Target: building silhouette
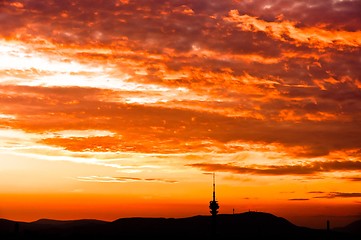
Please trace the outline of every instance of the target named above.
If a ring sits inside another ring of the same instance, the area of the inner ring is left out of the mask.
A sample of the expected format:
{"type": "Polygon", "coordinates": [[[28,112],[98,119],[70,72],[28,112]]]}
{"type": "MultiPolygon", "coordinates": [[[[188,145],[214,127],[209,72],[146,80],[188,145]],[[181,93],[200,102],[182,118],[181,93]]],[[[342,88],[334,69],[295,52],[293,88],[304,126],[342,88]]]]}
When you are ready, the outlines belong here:
{"type": "Polygon", "coordinates": [[[212,216],[211,219],[211,233],[213,237],[215,237],[217,233],[217,217],[219,206],[217,199],[216,201],[215,186],[215,173],[213,173],[213,197],[209,204],[210,212],[212,216]]]}
{"type": "Polygon", "coordinates": [[[210,200],[210,206],[209,204],[210,212],[212,215],[212,217],[216,217],[216,216],[218,213],[219,205],[217,200],[216,202],[215,187],[215,173],[213,173],[213,198],[211,202],[210,200]]]}

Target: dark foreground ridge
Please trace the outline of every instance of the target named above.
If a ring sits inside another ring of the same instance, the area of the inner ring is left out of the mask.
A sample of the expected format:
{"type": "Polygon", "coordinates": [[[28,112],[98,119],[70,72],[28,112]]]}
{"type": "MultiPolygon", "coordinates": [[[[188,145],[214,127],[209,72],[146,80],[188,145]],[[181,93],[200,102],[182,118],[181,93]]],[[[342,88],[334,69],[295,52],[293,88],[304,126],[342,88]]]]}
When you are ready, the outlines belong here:
{"type": "Polygon", "coordinates": [[[112,222],[101,221],[97,220],[77,220],[63,221],[44,219],[29,223],[25,222],[17,222],[4,219],[0,219],[0,239],[113,239],[136,239],[140,238],[171,239],[191,239],[195,238],[204,239],[268,239],[317,240],[357,240],[361,239],[361,220],[355,222],[343,228],[333,229],[328,230],[314,229],[297,226],[285,219],[268,213],[260,212],[247,212],[238,214],[218,214],[216,220],[216,225],[212,225],[212,216],[196,216],[184,218],[122,218],[112,222]]]}

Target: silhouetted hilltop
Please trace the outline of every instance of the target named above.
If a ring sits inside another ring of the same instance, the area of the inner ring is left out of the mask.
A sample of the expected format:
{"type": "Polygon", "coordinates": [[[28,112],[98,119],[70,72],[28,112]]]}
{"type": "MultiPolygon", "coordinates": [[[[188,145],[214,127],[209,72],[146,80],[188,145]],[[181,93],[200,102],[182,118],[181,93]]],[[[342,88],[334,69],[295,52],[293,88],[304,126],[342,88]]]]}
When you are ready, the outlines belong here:
{"type": "Polygon", "coordinates": [[[41,219],[37,221],[28,223],[18,223],[0,218],[0,239],[110,239],[132,239],[145,238],[168,239],[202,238],[225,239],[286,239],[299,240],[328,239],[357,240],[357,235],[339,231],[329,231],[296,226],[284,218],[275,216],[271,214],[262,212],[246,212],[238,214],[218,214],[216,220],[216,229],[212,223],[212,216],[196,216],[184,218],[144,218],[140,217],[126,218],[121,218],[112,222],[108,222],[90,219],[63,221],[47,219],[41,219]]]}
{"type": "Polygon", "coordinates": [[[361,219],[359,220],[358,220],[349,224],[344,227],[337,228],[333,229],[336,231],[349,233],[354,235],[358,235],[360,240],[361,238],[361,219]]]}
{"type": "Polygon", "coordinates": [[[14,232],[15,230],[16,222],[14,221],[9,220],[5,219],[0,219],[0,234],[6,233],[9,232],[14,232]]]}

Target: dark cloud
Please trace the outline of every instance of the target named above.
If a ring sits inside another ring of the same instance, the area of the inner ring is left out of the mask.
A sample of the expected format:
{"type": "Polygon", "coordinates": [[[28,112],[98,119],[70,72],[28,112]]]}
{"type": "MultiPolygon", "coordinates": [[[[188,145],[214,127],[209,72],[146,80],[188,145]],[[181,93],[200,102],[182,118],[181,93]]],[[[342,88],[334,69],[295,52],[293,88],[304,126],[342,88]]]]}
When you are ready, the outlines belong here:
{"type": "Polygon", "coordinates": [[[355,177],[357,176],[353,177],[347,177],[341,178],[348,181],[352,181],[359,182],[361,181],[361,177],[355,177]]]}
{"type": "Polygon", "coordinates": [[[255,165],[242,167],[231,164],[218,164],[200,163],[190,164],[186,165],[192,167],[199,168],[205,171],[209,171],[230,172],[236,174],[242,174],[265,175],[271,176],[286,175],[311,175],[319,173],[337,171],[348,171],[346,170],[361,171],[361,162],[359,161],[355,162],[351,161],[344,161],[316,162],[318,161],[306,164],[305,163],[298,165],[273,165],[269,166],[261,165],[255,165]]]}
{"type": "Polygon", "coordinates": [[[306,198],[293,198],[291,199],[287,199],[290,201],[307,201],[311,199],[306,198]]]}
{"type": "Polygon", "coordinates": [[[353,31],[360,29],[360,17],[358,13],[361,8],[361,1],[335,1],[331,0],[315,1],[296,1],[280,0],[276,1],[268,0],[263,0],[261,1],[239,1],[240,6],[238,9],[244,13],[250,13],[253,15],[259,16],[270,21],[273,21],[281,16],[286,19],[297,22],[302,26],[311,26],[324,24],[330,28],[344,28],[353,31]]]}
{"type": "Polygon", "coordinates": [[[359,198],[361,197],[361,193],[353,193],[337,192],[331,192],[326,195],[312,197],[315,198],[359,198]]]}

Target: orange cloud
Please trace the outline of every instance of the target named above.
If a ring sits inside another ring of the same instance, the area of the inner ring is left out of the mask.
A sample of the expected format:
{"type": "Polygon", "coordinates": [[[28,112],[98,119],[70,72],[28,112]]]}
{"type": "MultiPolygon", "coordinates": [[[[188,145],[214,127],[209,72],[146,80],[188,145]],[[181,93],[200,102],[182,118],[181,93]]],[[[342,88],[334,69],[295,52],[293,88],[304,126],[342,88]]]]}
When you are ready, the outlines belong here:
{"type": "Polygon", "coordinates": [[[311,47],[323,49],[326,48],[332,48],[336,47],[338,50],[342,50],[346,47],[351,47],[350,50],[361,46],[361,32],[333,31],[326,30],[319,27],[298,28],[296,22],[287,21],[273,22],[268,22],[249,15],[240,15],[238,10],[231,10],[229,13],[229,17],[224,18],[225,21],[236,23],[239,28],[243,31],[263,32],[276,39],[284,42],[288,42],[296,45],[305,44],[311,47]]]}

